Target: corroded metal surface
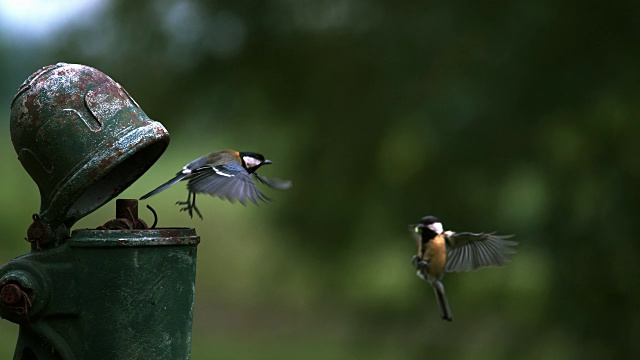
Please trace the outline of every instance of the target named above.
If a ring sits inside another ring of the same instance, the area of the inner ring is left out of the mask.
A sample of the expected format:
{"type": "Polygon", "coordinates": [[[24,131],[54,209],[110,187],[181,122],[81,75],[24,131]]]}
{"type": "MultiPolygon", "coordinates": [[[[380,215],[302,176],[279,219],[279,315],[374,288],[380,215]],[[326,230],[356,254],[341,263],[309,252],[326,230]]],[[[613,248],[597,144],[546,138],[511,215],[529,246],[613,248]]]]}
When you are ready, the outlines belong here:
{"type": "Polygon", "coordinates": [[[106,230],[88,229],[74,230],[70,239],[59,246],[37,251],[15,259],[0,267],[0,316],[21,325],[16,354],[22,354],[25,348],[36,354],[38,359],[153,359],[172,360],[189,358],[194,299],[197,246],[200,240],[193,228],[159,228],[146,230],[106,230]]]}
{"type": "Polygon", "coordinates": [[[18,315],[23,315],[28,314],[29,310],[31,306],[31,301],[30,297],[25,290],[22,289],[19,285],[15,284],[5,284],[0,291],[0,297],[7,308],[11,311],[18,315]]]}
{"type": "MultiPolygon", "coordinates": [[[[138,217],[138,199],[116,199],[116,218],[107,222],[102,226],[98,227],[97,230],[132,230],[149,229],[145,221],[138,217]]],[[[154,220],[154,228],[156,222],[154,220]]]]}
{"type": "MultiPolygon", "coordinates": [[[[23,270],[11,271],[15,269],[8,265],[8,272],[0,271],[0,316],[4,318],[7,314],[10,315],[8,319],[12,321],[26,319],[32,309],[34,296],[36,292],[33,288],[36,287],[36,283],[41,284],[43,282],[35,281],[31,273],[23,270]]],[[[46,293],[46,289],[42,289],[42,293],[46,293]]],[[[1,268],[6,268],[6,265],[1,268]]]]}
{"type": "Polygon", "coordinates": [[[14,284],[5,284],[0,290],[0,300],[7,305],[12,306],[17,304],[23,297],[22,295],[23,291],[18,285],[14,284]]]}
{"type": "Polygon", "coordinates": [[[0,317],[19,324],[20,330],[14,359],[188,359],[190,351],[197,247],[200,240],[193,228],[154,228],[158,218],[152,208],[154,223],[151,229],[138,217],[138,200],[121,199],[116,202],[116,218],[96,229],[69,230],[76,221],[115,197],[146,171],[158,158],[168,145],[169,135],[161,124],[149,119],[127,92],[117,83],[104,74],[90,67],[60,63],[43,68],[28,78],[18,91],[12,103],[11,122],[12,141],[20,161],[39,187],[41,198],[40,211],[34,215],[26,237],[32,244],[32,251],[0,266],[0,317]]]}
{"type": "Polygon", "coordinates": [[[78,220],[96,209],[119,194],[142,175],[159,157],[167,147],[170,135],[161,124],[150,119],[120,84],[96,69],[82,65],[59,63],[41,69],[32,75],[22,84],[13,100],[11,108],[11,134],[14,147],[22,164],[40,188],[41,200],[38,224],[34,221],[36,238],[28,237],[37,248],[61,241],[69,236],[68,229],[78,220]]]}
{"type": "Polygon", "coordinates": [[[110,247],[133,246],[139,247],[160,246],[191,245],[199,245],[200,239],[192,228],[155,228],[157,229],[137,230],[111,230],[89,229],[79,229],[73,231],[72,237],[69,241],[71,247],[110,247]]]}

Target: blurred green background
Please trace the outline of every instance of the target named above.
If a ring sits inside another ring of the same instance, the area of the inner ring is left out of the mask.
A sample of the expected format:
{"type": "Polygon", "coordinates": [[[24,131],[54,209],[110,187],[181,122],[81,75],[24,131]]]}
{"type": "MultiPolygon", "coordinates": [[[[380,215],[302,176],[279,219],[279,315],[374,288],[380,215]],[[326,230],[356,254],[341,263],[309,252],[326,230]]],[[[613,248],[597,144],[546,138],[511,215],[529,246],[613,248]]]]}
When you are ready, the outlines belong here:
{"type": "MultiPolygon", "coordinates": [[[[161,227],[194,226],[203,239],[199,247],[192,359],[572,359],[637,358],[640,354],[640,268],[639,264],[640,180],[640,3],[636,1],[601,2],[536,0],[483,2],[348,0],[190,1],[0,0],[0,156],[1,170],[0,264],[30,250],[23,238],[40,201],[37,189],[18,161],[9,136],[9,104],[21,82],[40,67],[61,61],[95,66],[123,85],[150,117],[162,122],[172,134],[171,145],[156,165],[120,197],[136,198],[169,178],[186,163],[207,152],[229,148],[263,153],[275,163],[261,172],[264,176],[292,179],[295,187],[285,192],[263,190],[276,201],[255,208],[204,197],[198,202],[206,220],[190,219],[173,204],[187,197],[182,183],[148,201],[159,213],[161,227]],[[515,260],[503,268],[446,276],[444,281],[455,318],[453,324],[440,320],[433,291],[415,276],[409,262],[416,248],[405,227],[427,214],[439,216],[447,229],[514,233],[520,242],[515,260]]],[[[19,327],[3,319],[0,323],[0,359],[11,358],[19,327]]],[[[81,221],[75,227],[95,227],[114,217],[113,201],[81,221]]]]}

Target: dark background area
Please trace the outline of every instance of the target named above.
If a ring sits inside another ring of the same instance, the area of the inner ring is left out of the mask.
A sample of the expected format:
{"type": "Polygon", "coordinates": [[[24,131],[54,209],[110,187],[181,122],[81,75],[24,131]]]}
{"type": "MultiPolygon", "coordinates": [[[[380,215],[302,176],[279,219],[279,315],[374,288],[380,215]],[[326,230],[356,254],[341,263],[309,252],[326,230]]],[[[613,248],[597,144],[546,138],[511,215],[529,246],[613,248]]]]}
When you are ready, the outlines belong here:
{"type": "MultiPolygon", "coordinates": [[[[640,91],[640,3],[633,1],[601,2],[592,1],[388,2],[379,0],[163,1],[60,1],[2,2],[0,11],[0,158],[2,166],[0,264],[30,250],[23,238],[40,201],[37,188],[19,164],[9,136],[10,101],[22,81],[40,67],[62,61],[96,67],[123,85],[150,117],[163,123],[172,135],[171,145],[155,166],[120,197],[136,198],[170,177],[186,163],[207,152],[229,148],[261,152],[274,162],[262,175],[293,180],[294,187],[287,192],[263,191],[276,201],[258,207],[227,203],[215,198],[198,198],[205,220],[190,219],[173,204],[187,196],[181,184],[147,201],[159,211],[161,227],[194,226],[203,239],[199,247],[192,359],[568,359],[637,358],[640,354],[640,311],[638,223],[640,216],[640,91]],[[515,233],[519,252],[505,268],[447,275],[444,281],[455,318],[453,324],[440,320],[433,291],[415,276],[409,261],[416,250],[406,226],[429,214],[438,216],[449,230],[515,233]]],[[[18,326],[0,320],[0,358],[12,357],[18,326]]],[[[78,223],[75,227],[97,227],[113,217],[113,201],[78,223]]]]}

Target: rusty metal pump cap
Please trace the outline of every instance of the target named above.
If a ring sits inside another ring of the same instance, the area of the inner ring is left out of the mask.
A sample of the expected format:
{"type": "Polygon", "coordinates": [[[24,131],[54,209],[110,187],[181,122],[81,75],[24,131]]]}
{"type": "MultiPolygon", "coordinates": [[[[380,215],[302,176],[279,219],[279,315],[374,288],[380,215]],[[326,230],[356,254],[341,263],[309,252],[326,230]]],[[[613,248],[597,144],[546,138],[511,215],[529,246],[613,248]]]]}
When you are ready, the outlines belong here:
{"type": "Polygon", "coordinates": [[[40,229],[35,232],[46,241],[43,231],[54,237],[66,232],[75,222],[115,197],[141,176],[163,153],[169,142],[169,134],[159,122],[151,120],[125,90],[116,82],[102,72],[84,65],[57,63],[43,68],[31,75],[20,87],[11,104],[11,138],[21,163],[39,187],[41,198],[40,215],[33,218],[40,229]]]}

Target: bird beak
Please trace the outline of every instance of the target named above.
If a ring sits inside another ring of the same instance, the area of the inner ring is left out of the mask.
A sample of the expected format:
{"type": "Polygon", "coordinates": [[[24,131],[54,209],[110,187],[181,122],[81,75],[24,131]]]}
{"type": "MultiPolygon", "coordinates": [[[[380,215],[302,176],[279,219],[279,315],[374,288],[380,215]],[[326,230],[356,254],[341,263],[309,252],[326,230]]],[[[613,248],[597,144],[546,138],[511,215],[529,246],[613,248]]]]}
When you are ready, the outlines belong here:
{"type": "Polygon", "coordinates": [[[408,226],[408,230],[411,232],[415,232],[417,233],[425,226],[422,224],[413,224],[408,226]]]}
{"type": "Polygon", "coordinates": [[[272,164],[272,161],[271,161],[267,159],[265,159],[262,163],[262,165],[272,164]]]}

